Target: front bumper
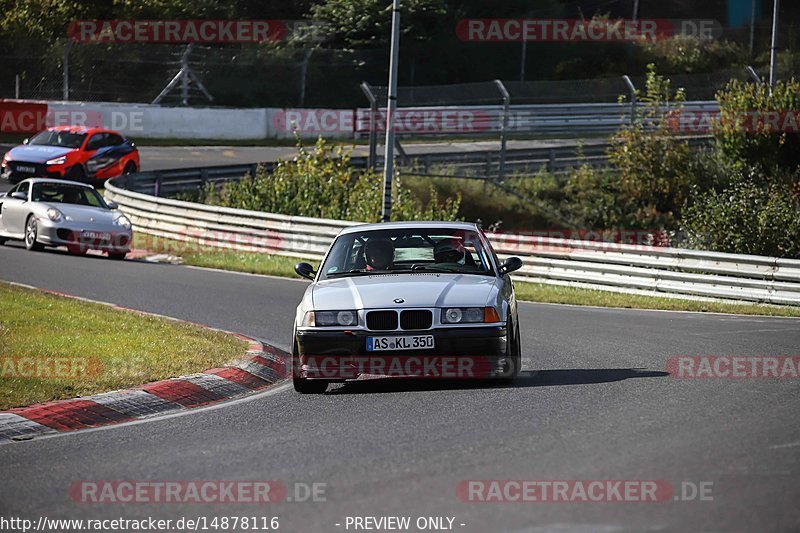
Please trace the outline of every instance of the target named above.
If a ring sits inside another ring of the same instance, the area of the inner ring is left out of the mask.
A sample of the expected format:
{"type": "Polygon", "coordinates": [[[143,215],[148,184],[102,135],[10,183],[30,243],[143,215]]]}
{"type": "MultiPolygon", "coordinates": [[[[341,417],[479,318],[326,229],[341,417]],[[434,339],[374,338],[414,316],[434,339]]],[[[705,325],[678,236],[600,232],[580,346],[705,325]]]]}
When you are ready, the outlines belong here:
{"type": "Polygon", "coordinates": [[[324,331],[302,330],[296,332],[297,352],[294,357],[293,370],[295,377],[337,380],[354,379],[363,374],[374,374],[395,376],[430,377],[461,379],[480,379],[504,374],[507,333],[506,326],[487,326],[483,327],[438,328],[433,330],[379,332],[358,330],[352,331],[324,331]],[[407,336],[411,335],[433,335],[435,348],[429,349],[392,351],[366,351],[367,336],[407,336]]]}
{"type": "Polygon", "coordinates": [[[42,163],[31,163],[20,161],[4,161],[0,167],[0,177],[7,180],[11,183],[16,183],[28,178],[32,178],[41,177],[59,179],[64,176],[65,168],[63,165],[46,165],[42,163]],[[33,171],[26,170],[24,171],[19,170],[20,167],[27,169],[33,169],[33,171]]]}
{"type": "Polygon", "coordinates": [[[80,227],[73,225],[68,221],[56,223],[45,218],[37,218],[38,228],[38,241],[45,246],[59,246],[78,247],[84,250],[99,250],[114,253],[129,253],[133,235],[132,231],[119,228],[111,230],[105,226],[88,226],[84,225],[80,227]],[[101,233],[109,233],[109,239],[91,239],[86,236],[86,231],[101,233]]]}

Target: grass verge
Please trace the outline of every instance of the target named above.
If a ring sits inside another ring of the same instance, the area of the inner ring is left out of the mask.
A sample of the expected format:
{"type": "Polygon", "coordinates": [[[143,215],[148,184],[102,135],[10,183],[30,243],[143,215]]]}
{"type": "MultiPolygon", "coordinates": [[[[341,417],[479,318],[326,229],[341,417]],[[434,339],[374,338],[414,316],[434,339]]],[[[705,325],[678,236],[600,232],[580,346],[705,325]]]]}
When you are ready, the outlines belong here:
{"type": "MultiPolygon", "coordinates": [[[[515,281],[517,298],[524,301],[621,308],[707,312],[754,315],[800,317],[800,307],[740,303],[707,302],[665,297],[639,295],[526,282],[515,281]]],[[[293,266],[301,260],[316,265],[318,261],[267,254],[232,251],[166,239],[136,234],[133,248],[143,248],[182,257],[184,264],[219,269],[260,274],[297,278],[293,266]]]]}
{"type": "Polygon", "coordinates": [[[6,284],[0,283],[0,409],[109,391],[200,371],[221,365],[242,355],[248,347],[245,342],[232,336],[193,325],[111,308],[104,305],[85,302],[6,284]]]}

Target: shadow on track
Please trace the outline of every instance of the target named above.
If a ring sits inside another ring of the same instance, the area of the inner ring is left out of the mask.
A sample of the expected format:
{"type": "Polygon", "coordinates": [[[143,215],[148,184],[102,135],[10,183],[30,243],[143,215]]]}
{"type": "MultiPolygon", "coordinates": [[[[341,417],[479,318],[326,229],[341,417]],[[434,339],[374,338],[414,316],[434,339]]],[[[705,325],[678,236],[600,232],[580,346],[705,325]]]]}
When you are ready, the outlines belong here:
{"type": "Polygon", "coordinates": [[[652,378],[669,376],[668,372],[650,370],[635,368],[625,368],[621,369],[572,369],[532,371],[523,371],[518,378],[511,382],[487,380],[455,380],[449,379],[379,378],[347,382],[343,385],[333,389],[326,394],[332,395],[341,394],[364,394],[444,390],[487,389],[518,388],[596,384],[613,382],[636,378],[652,378]]]}

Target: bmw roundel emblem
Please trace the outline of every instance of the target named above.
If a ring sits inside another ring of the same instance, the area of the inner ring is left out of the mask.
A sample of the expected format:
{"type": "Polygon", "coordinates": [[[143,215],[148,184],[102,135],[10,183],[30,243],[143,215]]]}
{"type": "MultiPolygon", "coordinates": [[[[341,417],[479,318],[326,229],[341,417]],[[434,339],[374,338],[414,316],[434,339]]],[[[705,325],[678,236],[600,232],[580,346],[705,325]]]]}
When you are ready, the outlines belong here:
{"type": "Polygon", "coordinates": [[[397,304],[401,304],[405,302],[406,301],[402,298],[397,298],[392,301],[397,304]]]}

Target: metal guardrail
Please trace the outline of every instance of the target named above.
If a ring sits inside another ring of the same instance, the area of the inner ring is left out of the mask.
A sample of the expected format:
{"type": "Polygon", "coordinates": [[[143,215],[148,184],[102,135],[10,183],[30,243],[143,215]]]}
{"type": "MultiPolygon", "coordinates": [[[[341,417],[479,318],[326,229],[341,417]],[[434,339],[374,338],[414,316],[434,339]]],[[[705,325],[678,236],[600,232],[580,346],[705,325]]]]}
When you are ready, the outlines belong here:
{"type": "MultiPolygon", "coordinates": [[[[543,168],[552,173],[558,173],[585,164],[597,167],[607,166],[608,140],[596,141],[589,140],[580,145],[526,148],[508,148],[504,158],[499,150],[482,150],[435,152],[420,154],[409,154],[399,162],[405,168],[418,171],[423,175],[429,174],[435,166],[448,166],[472,177],[494,179],[502,162],[506,172],[536,172],[543,168]]],[[[247,174],[254,175],[259,165],[265,167],[268,173],[275,167],[275,162],[254,163],[141,172],[120,177],[118,181],[125,189],[161,197],[167,197],[200,189],[210,183],[219,184],[239,180],[247,174]]],[[[351,157],[351,164],[357,168],[366,168],[369,163],[367,157],[351,157]]],[[[709,136],[689,136],[684,138],[692,145],[704,144],[709,140],[709,136]]],[[[377,162],[382,166],[382,157],[377,162]]]]}
{"type": "MultiPolygon", "coordinates": [[[[398,107],[396,129],[398,137],[474,137],[484,135],[496,136],[502,132],[512,136],[518,134],[549,136],[600,134],[611,135],[640,116],[641,109],[635,110],[630,102],[616,103],[586,103],[511,105],[506,109],[503,105],[465,106],[440,106],[398,107]]],[[[380,133],[385,129],[385,109],[359,108],[356,112],[354,131],[356,138],[367,138],[373,126],[377,126],[380,133]]],[[[718,101],[686,101],[680,105],[683,112],[695,114],[719,112],[718,101]]],[[[672,109],[666,106],[661,109],[662,114],[668,114],[672,109]]]]}
{"type": "MultiPolygon", "coordinates": [[[[515,255],[524,259],[526,265],[514,275],[516,279],[559,285],[569,284],[603,290],[744,301],[777,304],[800,305],[800,260],[634,245],[560,239],[512,234],[490,233],[490,238],[501,257],[515,255]]],[[[352,222],[291,216],[211,206],[158,197],[127,190],[124,177],[110,180],[106,185],[106,198],[116,202],[132,221],[136,232],[207,246],[315,259],[320,260],[334,236],[342,229],[357,224],[352,222]]]]}

